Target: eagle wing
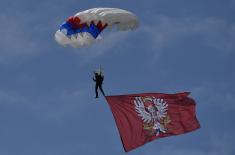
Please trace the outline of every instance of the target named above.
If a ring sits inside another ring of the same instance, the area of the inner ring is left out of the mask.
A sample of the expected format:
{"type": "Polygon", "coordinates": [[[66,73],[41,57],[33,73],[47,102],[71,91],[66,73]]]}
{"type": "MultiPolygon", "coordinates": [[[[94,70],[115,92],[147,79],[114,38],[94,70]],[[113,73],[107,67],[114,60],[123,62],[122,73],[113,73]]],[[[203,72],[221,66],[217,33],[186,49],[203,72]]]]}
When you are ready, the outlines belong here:
{"type": "Polygon", "coordinates": [[[166,104],[166,102],[162,99],[156,98],[158,99],[154,98],[153,103],[154,101],[154,104],[158,111],[157,115],[157,119],[160,120],[164,118],[165,116],[166,118],[167,112],[168,108],[167,110],[168,104],[166,104]]]}
{"type": "Polygon", "coordinates": [[[140,116],[145,123],[148,122],[146,123],[150,123],[152,119],[151,114],[146,111],[145,108],[143,101],[141,98],[142,97],[136,97],[134,101],[135,107],[135,109],[138,114],[138,116],[140,116]]]}

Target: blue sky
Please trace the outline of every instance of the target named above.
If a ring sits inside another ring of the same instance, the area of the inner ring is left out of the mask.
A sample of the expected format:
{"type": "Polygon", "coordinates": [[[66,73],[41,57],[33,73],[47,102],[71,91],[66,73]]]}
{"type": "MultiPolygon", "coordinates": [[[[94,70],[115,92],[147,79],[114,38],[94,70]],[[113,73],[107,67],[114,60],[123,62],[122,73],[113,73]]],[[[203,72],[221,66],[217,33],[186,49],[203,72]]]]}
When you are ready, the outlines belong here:
{"type": "Polygon", "coordinates": [[[174,93],[184,91],[192,91],[191,95],[197,102],[197,116],[201,124],[201,129],[188,134],[156,140],[128,153],[132,155],[166,155],[174,153],[176,155],[235,155],[235,150],[233,146],[235,142],[234,125],[235,101],[235,60],[235,22],[234,18],[235,0],[156,0],[142,1],[138,0],[132,1],[112,0],[68,0],[64,1],[46,0],[37,1],[25,0],[15,0],[11,1],[0,0],[0,74],[0,155],[74,155],[81,154],[86,155],[107,154],[118,155],[125,154],[119,136],[112,114],[104,98],[94,99],[94,84],[91,79],[94,70],[100,65],[104,68],[105,74],[104,88],[107,95],[112,95],[151,92],[174,93]],[[139,17],[140,25],[137,30],[129,32],[106,31],[102,33],[103,39],[99,44],[80,49],[66,48],[59,46],[54,39],[54,33],[66,18],[78,12],[93,7],[116,7],[132,11],[139,17]]]}

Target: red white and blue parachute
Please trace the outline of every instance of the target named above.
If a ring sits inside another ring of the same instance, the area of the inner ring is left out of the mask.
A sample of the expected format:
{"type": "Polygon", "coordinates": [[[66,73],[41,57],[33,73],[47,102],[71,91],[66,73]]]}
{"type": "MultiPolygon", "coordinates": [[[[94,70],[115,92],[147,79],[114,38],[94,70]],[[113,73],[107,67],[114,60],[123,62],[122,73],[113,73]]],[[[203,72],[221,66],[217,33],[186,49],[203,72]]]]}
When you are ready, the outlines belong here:
{"type": "Polygon", "coordinates": [[[116,25],[118,31],[119,30],[124,31],[128,30],[132,30],[138,27],[138,20],[137,16],[130,12],[122,9],[114,8],[93,8],[88,10],[87,10],[80,12],[79,12],[73,16],[69,17],[60,27],[55,34],[55,40],[60,44],[64,46],[69,45],[76,48],[77,47],[81,47],[85,45],[89,45],[91,44],[100,38],[101,38],[99,34],[106,28],[111,28],[116,25]]]}

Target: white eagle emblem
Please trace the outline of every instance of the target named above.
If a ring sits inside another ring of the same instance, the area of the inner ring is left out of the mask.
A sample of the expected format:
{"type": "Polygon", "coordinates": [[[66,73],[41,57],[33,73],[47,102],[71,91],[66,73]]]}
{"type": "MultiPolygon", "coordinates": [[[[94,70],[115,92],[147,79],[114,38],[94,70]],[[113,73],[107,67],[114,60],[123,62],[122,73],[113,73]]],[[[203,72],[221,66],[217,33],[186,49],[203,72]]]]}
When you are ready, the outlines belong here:
{"type": "Polygon", "coordinates": [[[158,136],[161,132],[165,134],[167,129],[166,126],[170,121],[169,115],[167,115],[167,110],[168,105],[163,99],[152,97],[135,97],[134,103],[135,105],[135,109],[136,111],[143,121],[144,129],[148,131],[151,137],[153,135],[158,136]]]}

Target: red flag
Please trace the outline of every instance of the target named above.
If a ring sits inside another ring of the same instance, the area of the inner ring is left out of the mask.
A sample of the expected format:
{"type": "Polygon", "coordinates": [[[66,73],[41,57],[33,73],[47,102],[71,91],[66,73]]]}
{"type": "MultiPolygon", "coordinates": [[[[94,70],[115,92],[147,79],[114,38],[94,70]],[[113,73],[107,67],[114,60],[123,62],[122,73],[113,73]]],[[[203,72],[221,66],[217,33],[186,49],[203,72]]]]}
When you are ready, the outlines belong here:
{"type": "Polygon", "coordinates": [[[129,95],[111,96],[106,96],[106,99],[110,107],[116,122],[123,145],[126,152],[131,150],[146,143],[158,138],[181,134],[195,130],[201,127],[196,117],[195,112],[195,102],[192,98],[188,97],[189,93],[185,92],[186,93],[169,94],[155,93],[133,94],[129,95]]]}

